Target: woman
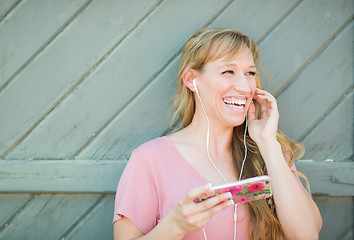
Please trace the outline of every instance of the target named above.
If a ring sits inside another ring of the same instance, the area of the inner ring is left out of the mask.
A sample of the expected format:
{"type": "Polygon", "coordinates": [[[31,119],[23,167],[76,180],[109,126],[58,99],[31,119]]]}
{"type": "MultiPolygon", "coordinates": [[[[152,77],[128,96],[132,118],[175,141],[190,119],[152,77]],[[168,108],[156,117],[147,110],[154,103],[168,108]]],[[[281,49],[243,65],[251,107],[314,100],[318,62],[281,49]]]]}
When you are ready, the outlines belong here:
{"type": "Polygon", "coordinates": [[[300,145],[294,143],[277,131],[278,119],[278,112],[275,98],[261,88],[257,73],[257,66],[259,59],[257,46],[250,38],[233,30],[216,28],[200,30],[190,37],[183,50],[179,75],[179,87],[175,102],[177,115],[182,124],[182,129],[170,135],[155,139],[142,145],[134,151],[120,180],[117,191],[114,221],[114,231],[115,239],[281,239],[317,239],[322,225],[322,220],[318,209],[311,197],[304,189],[294,172],[294,153],[300,149],[300,145]],[[227,193],[216,196],[195,204],[194,199],[202,195],[211,193],[210,186],[261,175],[270,175],[273,198],[235,205],[227,193]]]}

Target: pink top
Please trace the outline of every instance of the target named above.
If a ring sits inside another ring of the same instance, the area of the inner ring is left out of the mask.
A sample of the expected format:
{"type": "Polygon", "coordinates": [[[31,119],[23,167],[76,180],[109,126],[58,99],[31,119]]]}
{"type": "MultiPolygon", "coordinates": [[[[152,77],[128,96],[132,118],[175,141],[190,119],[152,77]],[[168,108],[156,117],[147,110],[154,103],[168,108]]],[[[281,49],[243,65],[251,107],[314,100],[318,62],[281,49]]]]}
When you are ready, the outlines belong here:
{"type": "MultiPolygon", "coordinates": [[[[176,207],[179,200],[190,190],[195,187],[208,183],[182,156],[171,141],[165,136],[150,141],[142,145],[133,151],[130,159],[120,179],[117,190],[116,195],[114,217],[113,222],[121,218],[122,214],[128,218],[145,234],[149,232],[170,212],[176,207]]],[[[208,239],[225,239],[233,239],[234,229],[233,215],[235,207],[231,206],[213,216],[209,221],[205,227],[206,234],[208,239]]],[[[249,221],[245,214],[246,212],[244,204],[238,204],[237,213],[238,217],[237,228],[237,239],[248,239],[247,225],[249,221]]],[[[204,240],[204,236],[202,230],[185,234],[184,239],[204,240]]]]}

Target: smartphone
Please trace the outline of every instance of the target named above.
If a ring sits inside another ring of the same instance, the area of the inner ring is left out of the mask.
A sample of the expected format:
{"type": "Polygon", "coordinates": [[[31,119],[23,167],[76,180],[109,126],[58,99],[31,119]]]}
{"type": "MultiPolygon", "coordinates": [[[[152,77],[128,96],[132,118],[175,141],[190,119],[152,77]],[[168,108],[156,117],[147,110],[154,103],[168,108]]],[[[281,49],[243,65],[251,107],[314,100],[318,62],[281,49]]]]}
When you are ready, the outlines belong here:
{"type": "Polygon", "coordinates": [[[194,202],[198,203],[214,196],[228,192],[232,193],[232,198],[235,203],[243,203],[256,200],[268,198],[273,195],[272,194],[270,183],[270,177],[266,175],[260,176],[246,179],[226,184],[215,186],[211,188],[214,194],[206,194],[194,199],[194,202]]]}

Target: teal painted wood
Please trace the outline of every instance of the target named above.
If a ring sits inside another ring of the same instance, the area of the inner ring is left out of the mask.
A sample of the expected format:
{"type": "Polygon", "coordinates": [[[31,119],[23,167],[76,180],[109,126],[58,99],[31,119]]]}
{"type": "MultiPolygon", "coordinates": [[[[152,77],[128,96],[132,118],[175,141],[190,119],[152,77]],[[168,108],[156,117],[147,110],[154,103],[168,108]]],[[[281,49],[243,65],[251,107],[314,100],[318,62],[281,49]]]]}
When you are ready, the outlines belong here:
{"type": "Polygon", "coordinates": [[[324,240],[331,240],[335,239],[346,240],[352,240],[353,234],[353,197],[337,197],[319,196],[315,196],[314,199],[320,210],[322,216],[323,222],[323,226],[319,235],[319,239],[324,240]],[[351,230],[351,239],[349,235],[351,230]]]}
{"type": "Polygon", "coordinates": [[[113,222],[114,205],[115,195],[111,194],[112,195],[106,195],[94,209],[82,219],[78,225],[68,234],[63,238],[70,240],[70,239],[74,240],[79,239],[91,240],[104,239],[113,239],[113,225],[112,220],[113,222]]]}
{"type": "Polygon", "coordinates": [[[20,212],[16,216],[7,227],[0,232],[0,239],[12,240],[23,239],[59,239],[76,221],[80,220],[83,216],[100,198],[100,194],[83,194],[79,195],[65,194],[40,194],[35,198],[20,212]]]}
{"type": "MultiPolygon", "coordinates": [[[[72,91],[81,80],[82,76],[89,73],[94,66],[100,62],[115,44],[119,43],[150,10],[155,7],[157,1],[145,1],[141,0],[129,1],[122,1],[108,0],[106,1],[96,1],[63,31],[57,39],[53,42],[12,81],[0,94],[0,111],[2,115],[0,119],[0,155],[4,154],[20,139],[26,134],[54,108],[68,92],[72,91]]],[[[74,129],[76,123],[72,126],[74,129]]]]}
{"type": "MultiPolygon", "coordinates": [[[[115,193],[119,179],[127,161],[103,160],[94,161],[84,160],[44,160],[40,161],[2,160],[0,163],[0,192],[51,192],[98,193],[115,193]]],[[[304,173],[309,179],[311,186],[311,190],[313,194],[324,194],[334,196],[354,196],[354,180],[351,174],[354,170],[354,162],[317,162],[313,161],[309,162],[297,161],[296,165],[299,171],[304,173]]]]}
{"type": "Polygon", "coordinates": [[[38,0],[36,1],[26,1],[11,12],[11,16],[7,17],[0,26],[0,43],[1,47],[0,56],[0,88],[35,52],[43,46],[47,44],[52,35],[55,35],[68,19],[79,9],[80,9],[87,0],[72,1],[68,0],[63,1],[47,0],[38,0]]]}
{"type": "MultiPolygon", "coordinates": [[[[172,102],[172,97],[175,91],[176,78],[180,60],[178,58],[168,65],[144,91],[143,91],[129,104],[125,108],[93,141],[78,154],[78,159],[110,159],[129,158],[131,151],[142,143],[165,133],[173,111],[172,102]]],[[[249,18],[248,14],[239,15],[235,14],[232,21],[232,12],[238,9],[244,10],[245,1],[237,1],[231,5],[210,24],[210,26],[222,26],[222,24],[229,22],[228,27],[235,27],[240,26],[239,22],[246,22],[249,18]]],[[[264,33],[268,31],[278,18],[271,18],[271,20],[263,21],[259,28],[253,29],[252,33],[259,39],[264,33]]],[[[262,11],[261,17],[274,14],[273,8],[267,8],[262,11]]],[[[274,8],[277,10],[288,11],[289,7],[286,7],[283,1],[279,7],[274,8]]],[[[250,6],[251,10],[258,5],[250,6]]],[[[255,4],[255,0],[250,3],[255,4]]],[[[259,17],[255,18],[259,21],[259,17]]]]}
{"type": "Polygon", "coordinates": [[[304,144],[306,151],[304,158],[317,160],[324,159],[335,159],[343,161],[352,157],[354,152],[353,141],[354,143],[353,134],[354,131],[353,126],[353,117],[354,115],[353,110],[354,106],[353,92],[351,92],[318,126],[301,142],[304,144]]]}
{"type": "Polygon", "coordinates": [[[71,158],[82,145],[95,135],[95,131],[103,126],[138,93],[151,81],[154,77],[174,56],[183,45],[189,35],[207,23],[212,15],[216,15],[229,2],[224,0],[194,1],[174,1],[165,2],[116,48],[103,64],[94,72],[64,101],[17,147],[9,157],[14,158],[20,158],[24,156],[30,156],[36,158],[71,158]],[[176,9],[184,9],[184,14],[170,14],[176,9]]]}
{"type": "Polygon", "coordinates": [[[118,115],[88,146],[84,148],[82,152],[78,154],[77,159],[112,159],[129,158],[132,150],[141,144],[147,141],[165,134],[172,116],[174,110],[172,97],[176,92],[178,66],[180,61],[180,56],[176,58],[135,98],[118,115]]]}
{"type": "Polygon", "coordinates": [[[322,53],[319,57],[302,72],[298,77],[277,99],[280,116],[279,129],[283,131],[292,138],[298,140],[311,128],[313,124],[335,104],[349,88],[353,87],[353,59],[352,55],[353,49],[353,24],[350,24],[322,53]]]}
{"type": "Polygon", "coordinates": [[[40,161],[36,160],[32,161],[20,160],[2,160],[0,163],[0,192],[74,192],[91,192],[95,193],[100,192],[102,193],[107,192],[111,193],[115,191],[120,177],[126,164],[126,161],[104,161],[72,160],[44,160],[40,161]]]}
{"type": "Polygon", "coordinates": [[[31,195],[29,194],[0,194],[0,228],[8,226],[9,221],[18,210],[22,208],[25,204],[31,197],[31,195]]]}
{"type": "Polygon", "coordinates": [[[299,171],[306,175],[310,184],[311,192],[313,194],[327,195],[334,196],[354,196],[354,178],[353,174],[354,168],[354,162],[320,162],[316,161],[304,162],[299,160],[295,162],[298,171],[299,171]]]}
{"type": "MultiPolygon", "coordinates": [[[[264,88],[273,93],[277,94],[306,66],[313,56],[317,54],[321,47],[327,43],[331,38],[346,22],[352,18],[353,12],[353,0],[343,0],[335,1],[327,0],[323,1],[309,0],[302,3],[260,44],[261,61],[264,68],[271,78],[271,82],[268,81],[264,82],[264,88]]],[[[260,73],[262,80],[267,78],[261,71],[260,73]]]]}
{"type": "Polygon", "coordinates": [[[10,9],[15,5],[18,0],[3,0],[1,1],[0,2],[0,20],[5,16],[3,15],[7,14],[10,9]]]}
{"type": "Polygon", "coordinates": [[[297,5],[299,1],[291,0],[282,1],[276,0],[244,0],[242,1],[235,1],[221,14],[209,25],[212,27],[224,27],[228,28],[235,29],[251,37],[256,41],[260,41],[273,27],[273,26],[278,24],[278,23],[283,17],[288,15],[291,10],[297,5]]]}

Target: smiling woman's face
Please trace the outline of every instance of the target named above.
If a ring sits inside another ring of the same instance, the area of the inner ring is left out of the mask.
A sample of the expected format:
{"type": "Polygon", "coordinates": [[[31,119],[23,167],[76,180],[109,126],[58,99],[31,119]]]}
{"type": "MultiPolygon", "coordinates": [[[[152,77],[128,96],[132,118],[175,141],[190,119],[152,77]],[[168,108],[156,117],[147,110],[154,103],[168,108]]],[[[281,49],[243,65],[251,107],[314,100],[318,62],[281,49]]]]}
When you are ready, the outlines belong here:
{"type": "Polygon", "coordinates": [[[221,124],[226,127],[233,127],[242,124],[244,120],[256,89],[256,81],[255,76],[256,72],[256,68],[251,51],[247,46],[243,46],[236,57],[227,61],[223,58],[211,62],[207,62],[203,67],[202,71],[197,72],[196,76],[197,85],[204,107],[211,121],[215,124],[221,124]]]}

